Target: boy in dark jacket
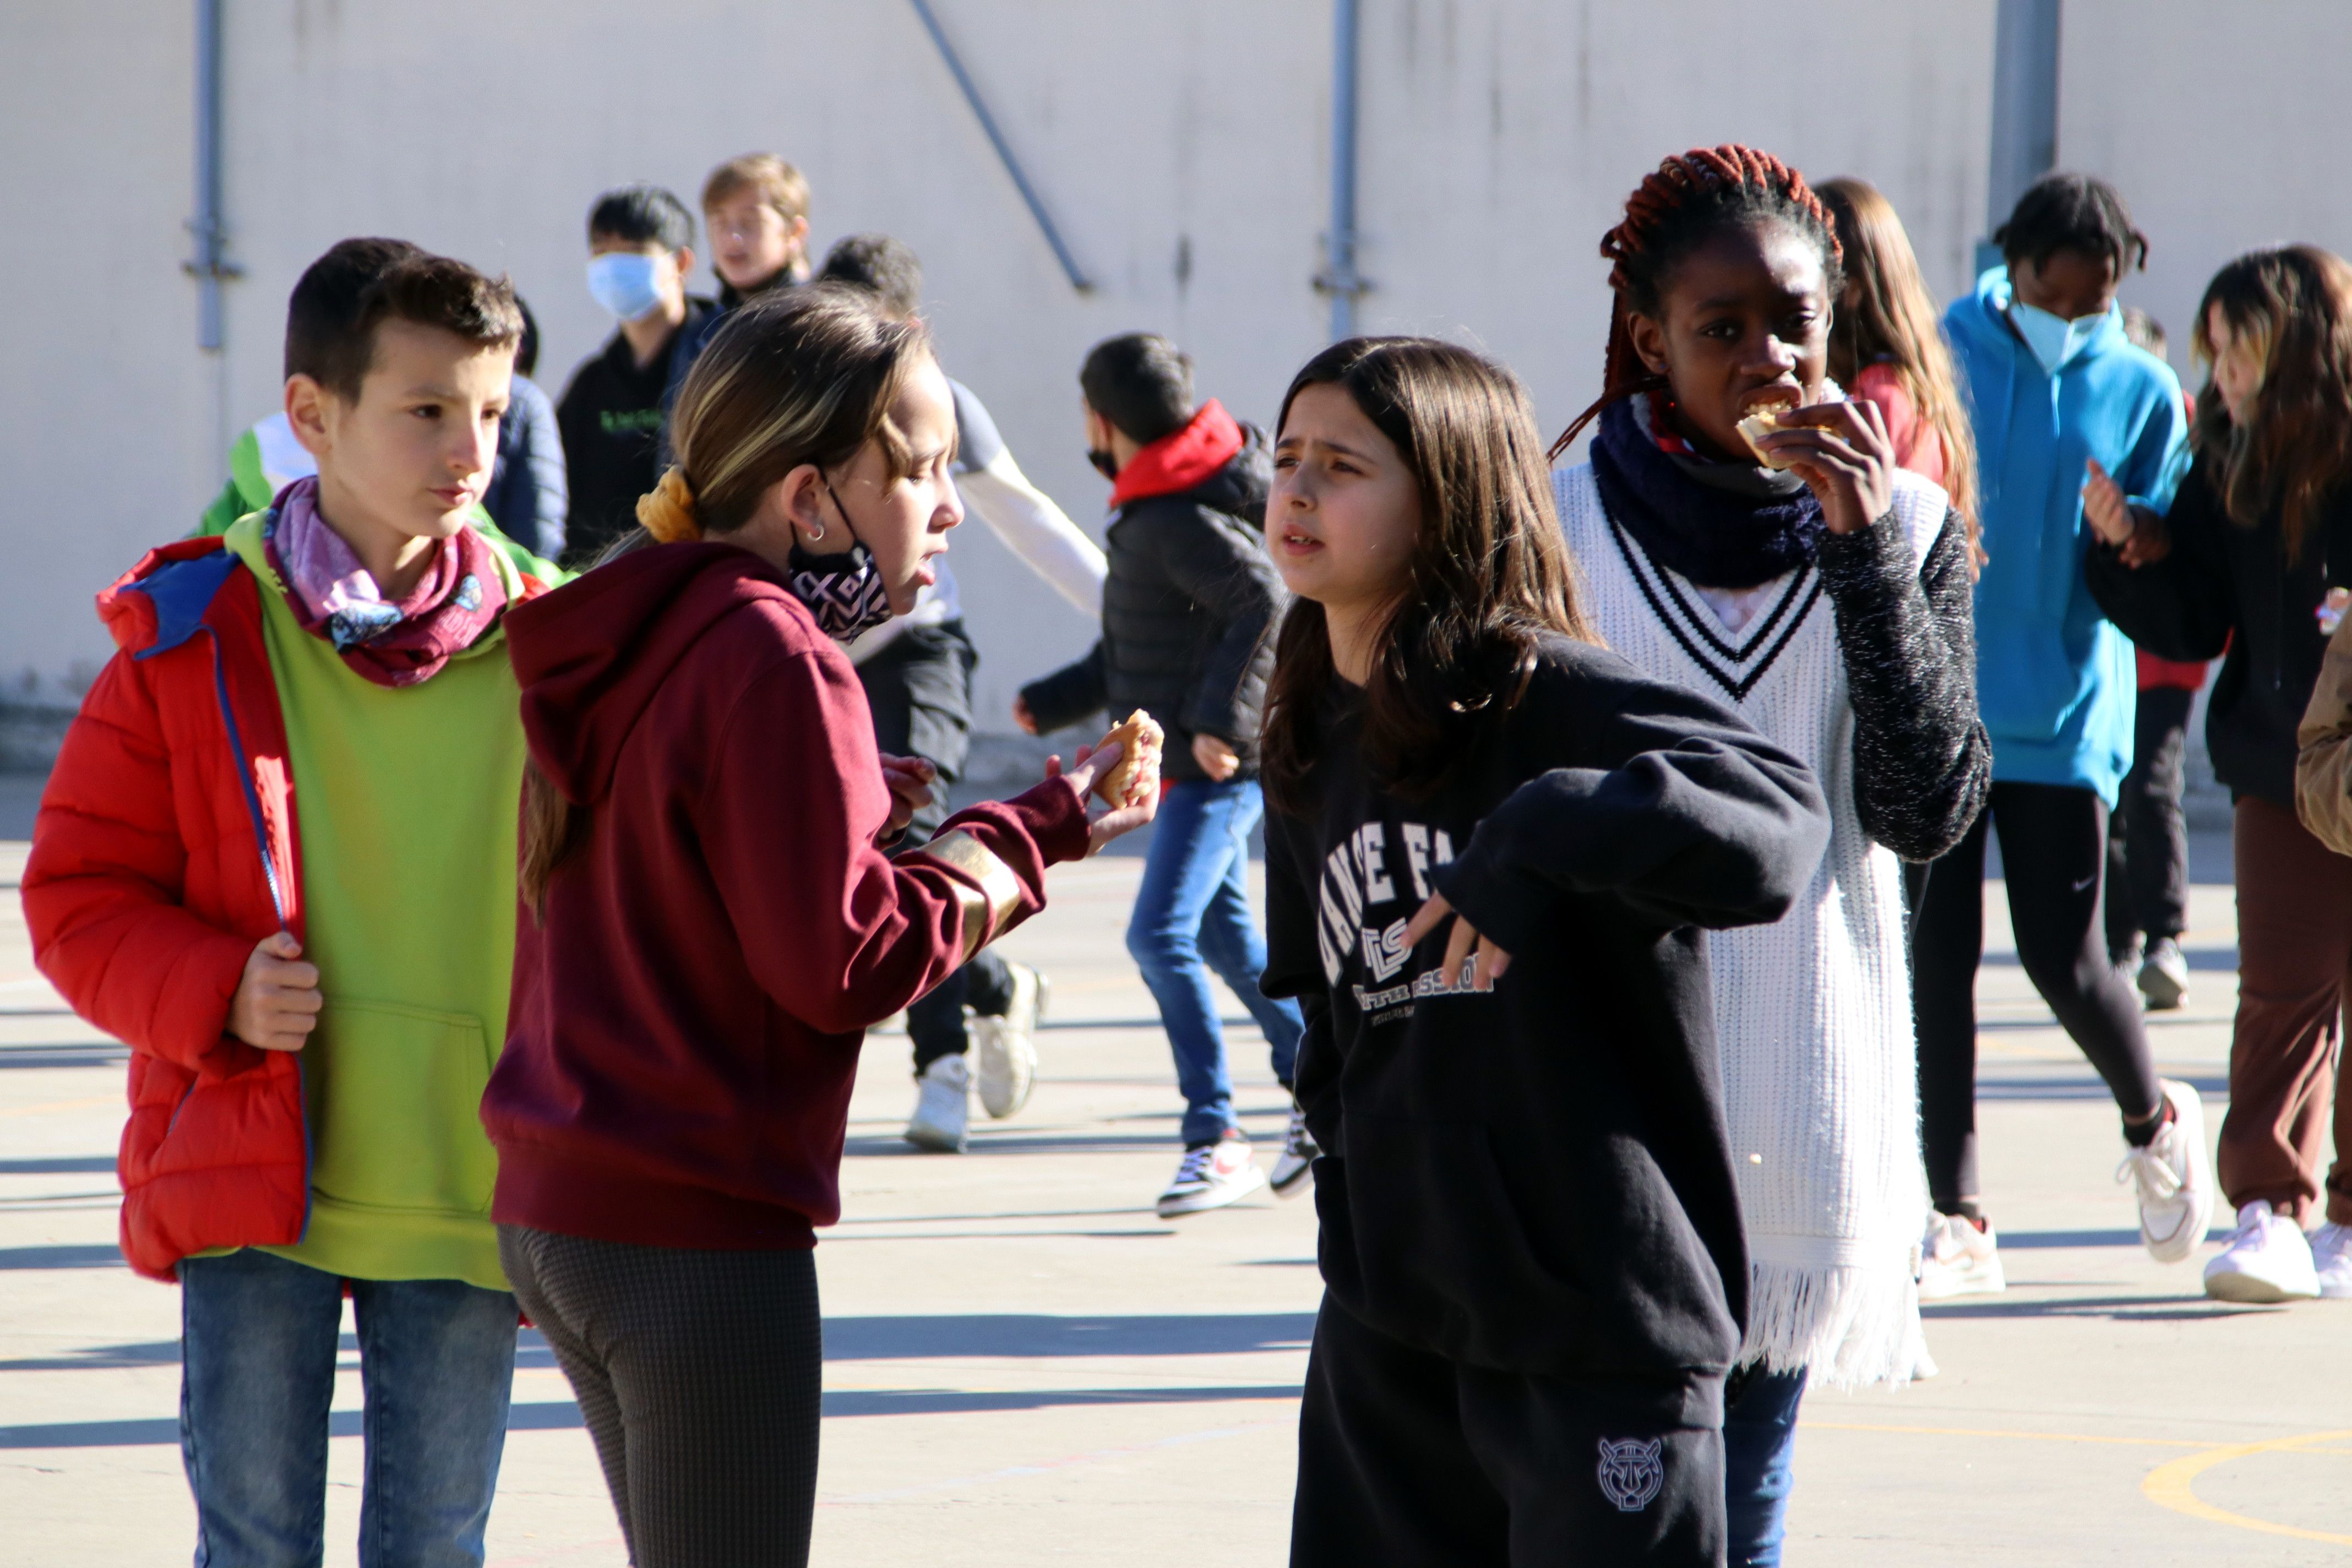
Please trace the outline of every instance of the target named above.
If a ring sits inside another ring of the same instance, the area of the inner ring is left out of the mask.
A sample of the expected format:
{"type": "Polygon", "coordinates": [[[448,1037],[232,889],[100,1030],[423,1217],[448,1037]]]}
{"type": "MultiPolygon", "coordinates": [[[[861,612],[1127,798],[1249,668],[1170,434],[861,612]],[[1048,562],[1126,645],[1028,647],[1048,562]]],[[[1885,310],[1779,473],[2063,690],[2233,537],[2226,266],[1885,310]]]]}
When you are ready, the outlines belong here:
{"type": "Polygon", "coordinates": [[[589,214],[587,287],[598,304],[618,320],[618,330],[600,353],[578,366],[556,409],[570,489],[565,565],[585,567],[614,539],[635,527],[636,500],[653,489],[660,474],[662,428],[668,406],[703,341],[702,326],[718,307],[685,290],[694,263],[692,217],[676,195],[654,185],[635,185],[605,193],[589,214]]]}
{"type": "MultiPolygon", "coordinates": [[[[1265,1184],[1235,1118],[1210,967],[1239,995],[1268,1037],[1276,1075],[1288,1089],[1302,1025],[1297,1005],[1260,994],[1266,950],[1247,897],[1248,838],[1262,816],[1255,739],[1283,589],[1261,538],[1271,466],[1262,435],[1235,422],[1214,399],[1194,406],[1190,360],[1164,338],[1139,332],[1108,340],[1090,351],[1080,374],[1090,459],[1114,483],[1101,639],[1084,658],[1022,690],[1014,719],[1032,734],[1073,725],[1107,708],[1119,718],[1140,707],[1167,731],[1165,794],[1127,938],[1167,1028],[1187,1107],[1181,1129],[1186,1153],[1157,1207],[1164,1219],[1225,1205],[1265,1184]]],[[[1283,1196],[1302,1191],[1314,1152],[1296,1114],[1273,1184],[1283,1196]]]]}

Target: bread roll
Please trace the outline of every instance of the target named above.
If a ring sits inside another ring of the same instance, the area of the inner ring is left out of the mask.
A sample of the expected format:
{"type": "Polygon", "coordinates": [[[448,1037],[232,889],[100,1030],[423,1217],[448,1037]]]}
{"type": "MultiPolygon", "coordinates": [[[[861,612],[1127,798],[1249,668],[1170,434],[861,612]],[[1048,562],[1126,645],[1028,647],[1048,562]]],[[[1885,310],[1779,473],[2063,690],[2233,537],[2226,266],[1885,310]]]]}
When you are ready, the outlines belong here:
{"type": "Polygon", "coordinates": [[[1781,427],[1787,416],[1795,412],[1795,405],[1776,405],[1759,408],[1738,421],[1737,429],[1761,464],[1775,470],[1787,470],[1791,465],[1790,459],[1772,453],[1759,445],[1762,437],[1781,427]]]}
{"type": "Polygon", "coordinates": [[[1097,745],[1096,752],[1117,745],[1120,753],[1118,762],[1097,774],[1094,787],[1098,795],[1114,809],[1140,804],[1147,790],[1157,787],[1165,731],[1146,711],[1139,709],[1108,732],[1097,745]]]}

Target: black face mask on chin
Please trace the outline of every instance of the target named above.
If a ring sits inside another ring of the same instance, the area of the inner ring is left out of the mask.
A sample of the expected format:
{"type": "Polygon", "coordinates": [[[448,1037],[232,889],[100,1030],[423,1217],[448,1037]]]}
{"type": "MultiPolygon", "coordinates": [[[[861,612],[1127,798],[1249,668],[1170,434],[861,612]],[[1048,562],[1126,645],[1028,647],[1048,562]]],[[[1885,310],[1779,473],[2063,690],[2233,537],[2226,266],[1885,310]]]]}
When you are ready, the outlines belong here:
{"type": "Polygon", "coordinates": [[[1107,448],[1088,447],[1086,454],[1088,461],[1107,480],[1116,482],[1118,471],[1118,466],[1114,452],[1107,448]]]}

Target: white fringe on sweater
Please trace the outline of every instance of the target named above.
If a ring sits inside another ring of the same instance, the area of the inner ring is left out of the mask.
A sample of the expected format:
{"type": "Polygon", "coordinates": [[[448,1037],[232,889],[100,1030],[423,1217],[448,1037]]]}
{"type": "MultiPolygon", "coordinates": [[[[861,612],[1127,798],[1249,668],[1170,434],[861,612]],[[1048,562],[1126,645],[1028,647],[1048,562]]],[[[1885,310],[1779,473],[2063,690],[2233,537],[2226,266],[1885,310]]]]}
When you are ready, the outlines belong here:
{"type": "MultiPolygon", "coordinates": [[[[1732,703],[1752,725],[1812,767],[1832,808],[1832,842],[1805,897],[1779,923],[1708,935],[1729,1130],[1752,1266],[1748,1323],[1741,1361],[1810,1371],[1812,1383],[1845,1387],[1901,1383],[1933,1373],[1921,1333],[1915,1272],[1927,1201],[1918,1146],[1916,1061],[1899,862],[1863,832],[1853,798],[1853,718],[1832,606],[1811,566],[1780,579],[1739,633],[1729,632],[1690,584],[1655,563],[1606,516],[1589,465],[1554,474],[1561,521],[1584,587],[1584,605],[1608,646],[1645,671],[1732,703]]],[[[1920,562],[1945,523],[1945,493],[1913,475],[1897,472],[1896,513],[1920,562]]]]}

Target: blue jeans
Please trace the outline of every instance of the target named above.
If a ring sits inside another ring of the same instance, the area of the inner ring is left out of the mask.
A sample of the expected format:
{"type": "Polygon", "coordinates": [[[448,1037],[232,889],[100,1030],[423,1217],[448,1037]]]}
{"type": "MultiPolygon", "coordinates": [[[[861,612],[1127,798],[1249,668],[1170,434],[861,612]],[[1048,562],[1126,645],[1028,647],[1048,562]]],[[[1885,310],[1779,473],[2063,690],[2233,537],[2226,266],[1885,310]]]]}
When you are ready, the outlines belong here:
{"type": "Polygon", "coordinates": [[[1789,1498],[1792,1487],[1792,1462],[1798,1409],[1807,1382],[1806,1371],[1770,1372],[1753,1366],[1735,1370],[1727,1389],[1725,1446],[1729,1568],[1779,1568],[1789,1498]]]}
{"type": "Polygon", "coordinates": [[[1160,804],[1127,937],[1128,947],[1156,1002],[1171,1043],[1186,1106],[1181,1135],[1187,1146],[1215,1141],[1236,1128],[1219,1007],[1208,977],[1212,968],[1238,996],[1268,1038],[1275,1075],[1288,1087],[1304,1024],[1296,1002],[1269,1000],[1258,990],[1267,954],[1247,900],[1248,837],[1264,812],[1259,784],[1253,779],[1224,782],[1182,781],[1170,785],[1160,804]]]}
{"type": "MultiPolygon", "coordinates": [[[[339,1356],[343,1279],[257,1249],[183,1260],[182,1450],[198,1510],[197,1568],[314,1568],[321,1563],[331,1406],[339,1356]]],[[[478,1568],[505,1435],[518,1327],[515,1298],[454,1280],[351,1281],[364,1390],[364,1475],[358,1558],[363,1568],[478,1568]]]]}

